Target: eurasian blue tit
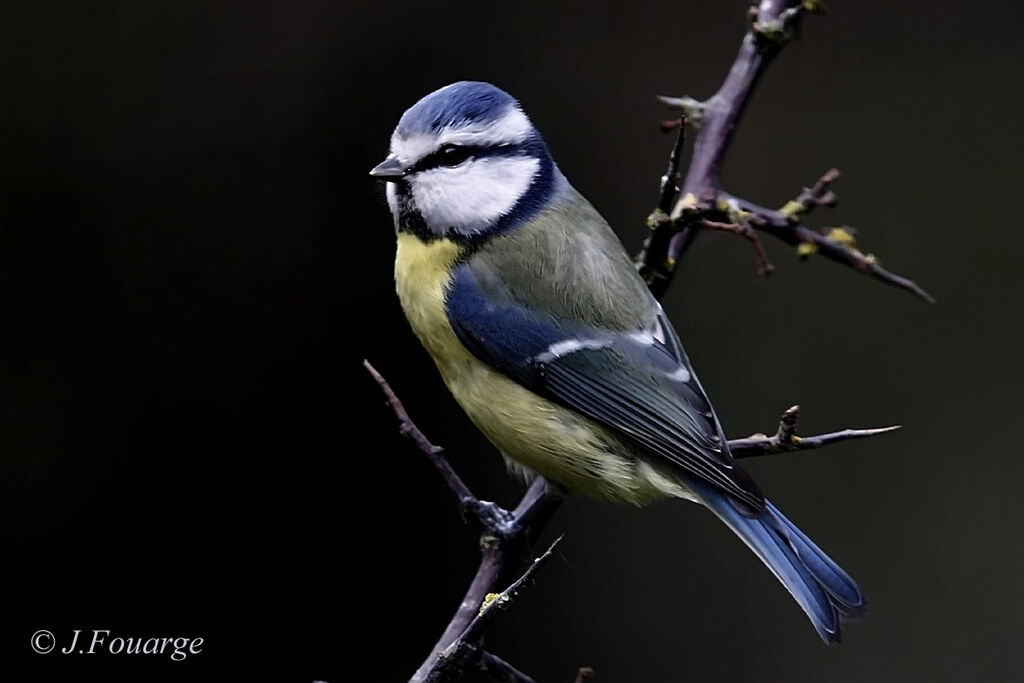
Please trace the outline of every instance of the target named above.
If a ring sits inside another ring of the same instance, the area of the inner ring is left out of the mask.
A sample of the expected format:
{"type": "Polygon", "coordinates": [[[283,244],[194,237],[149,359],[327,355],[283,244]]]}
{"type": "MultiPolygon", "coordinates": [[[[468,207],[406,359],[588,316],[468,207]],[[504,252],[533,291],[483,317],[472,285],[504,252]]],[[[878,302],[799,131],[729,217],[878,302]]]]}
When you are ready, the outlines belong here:
{"type": "Polygon", "coordinates": [[[401,305],[416,335],[434,360],[447,387],[468,416],[515,468],[538,474],[572,492],[589,497],[642,505],[666,498],[686,499],[706,506],[745,542],[791,593],[827,644],[840,641],[840,621],[862,615],[867,602],[854,581],[772,505],[730,454],[722,428],[674,330],[609,225],[559,171],[543,139],[515,99],[497,87],[483,82],[456,82],[427,95],[403,114],[390,140],[390,155],[369,174],[387,182],[386,195],[397,233],[396,286],[401,305]]]}

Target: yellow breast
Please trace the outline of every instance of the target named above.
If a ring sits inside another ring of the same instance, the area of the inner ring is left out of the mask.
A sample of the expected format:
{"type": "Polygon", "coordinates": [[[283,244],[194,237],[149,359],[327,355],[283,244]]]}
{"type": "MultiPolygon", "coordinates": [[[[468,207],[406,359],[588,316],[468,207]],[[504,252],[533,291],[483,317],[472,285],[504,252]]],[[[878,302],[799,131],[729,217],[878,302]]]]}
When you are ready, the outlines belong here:
{"type": "Polygon", "coordinates": [[[454,265],[461,253],[460,247],[452,241],[444,239],[427,243],[412,235],[400,232],[398,236],[395,270],[396,289],[402,306],[414,331],[435,360],[440,364],[440,359],[466,353],[452,331],[445,310],[445,296],[454,265]]]}
{"type": "Polygon", "coordinates": [[[436,363],[448,388],[473,422],[508,458],[580,494],[641,504],[666,495],[678,495],[669,481],[655,486],[647,467],[623,455],[629,451],[617,438],[585,417],[542,398],[484,364],[466,350],[451,328],[445,309],[445,298],[454,266],[462,251],[458,245],[446,239],[426,243],[411,234],[399,233],[395,269],[396,289],[404,311],[414,331],[436,363]]]}

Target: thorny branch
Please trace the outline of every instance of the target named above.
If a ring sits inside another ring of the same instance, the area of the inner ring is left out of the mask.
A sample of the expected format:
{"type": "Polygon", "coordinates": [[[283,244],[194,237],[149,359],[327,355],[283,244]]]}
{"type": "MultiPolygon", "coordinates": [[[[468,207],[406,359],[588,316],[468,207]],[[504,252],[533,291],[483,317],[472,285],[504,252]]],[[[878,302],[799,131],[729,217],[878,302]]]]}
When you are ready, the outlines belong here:
{"type": "Polygon", "coordinates": [[[656,296],[661,296],[672,281],[682,257],[700,231],[709,227],[736,226],[732,231],[750,240],[758,253],[759,274],[765,276],[773,272],[755,231],[765,232],[796,248],[799,256],[804,259],[816,253],[912,293],[931,304],[935,300],[914,282],[883,269],[874,255],[858,251],[850,228],[835,228],[815,231],[800,224],[817,206],[834,206],[839,199],[832,187],[840,172],[832,168],[813,187],[804,189],[780,209],[768,209],[727,193],[721,188],[720,171],[735,130],[752,93],[768,64],[798,32],[803,13],[821,9],[817,0],[767,0],[750,7],[750,26],[731,70],[719,91],[703,103],[691,97],[661,97],[663,102],[685,114],[670,157],[669,171],[662,179],[657,205],[647,222],[651,231],[637,260],[639,270],[656,296]],[[679,184],[679,158],[686,124],[697,131],[690,162],[684,181],[679,184]]]}
{"type": "MultiPolygon", "coordinates": [[[[727,230],[747,238],[757,251],[759,270],[766,276],[772,269],[757,233],[767,233],[795,247],[802,259],[816,253],[911,292],[930,303],[932,298],[912,281],[884,270],[873,255],[858,251],[850,228],[833,228],[818,232],[800,224],[817,206],[833,206],[838,199],[832,187],[839,174],[834,168],[779,209],[768,209],[723,191],[719,172],[734,132],[755,87],[768,64],[797,33],[803,13],[819,9],[819,0],[764,0],[749,9],[750,25],[728,76],[717,93],[703,103],[689,97],[661,99],[684,114],[681,118],[662,123],[663,131],[677,131],[666,171],[662,177],[657,205],[647,220],[650,232],[636,265],[655,297],[660,299],[671,283],[681,258],[700,230],[727,230]],[[684,181],[679,183],[686,128],[698,131],[684,181]]],[[[475,497],[441,453],[414,424],[389,384],[367,361],[363,363],[380,386],[399,421],[401,433],[411,439],[437,469],[469,521],[480,528],[481,562],[469,588],[442,636],[410,681],[451,681],[470,669],[485,672],[496,680],[531,683],[533,679],[483,648],[482,638],[486,627],[501,609],[507,608],[551,554],[559,538],[536,560],[529,551],[564,498],[562,491],[538,476],[512,511],[475,497]]],[[[851,429],[803,438],[795,435],[799,406],[784,411],[774,436],[759,434],[727,442],[734,457],[741,458],[816,448],[833,443],[881,434],[899,428],[851,429]]],[[[593,679],[592,669],[580,668],[576,683],[593,679]]]]}

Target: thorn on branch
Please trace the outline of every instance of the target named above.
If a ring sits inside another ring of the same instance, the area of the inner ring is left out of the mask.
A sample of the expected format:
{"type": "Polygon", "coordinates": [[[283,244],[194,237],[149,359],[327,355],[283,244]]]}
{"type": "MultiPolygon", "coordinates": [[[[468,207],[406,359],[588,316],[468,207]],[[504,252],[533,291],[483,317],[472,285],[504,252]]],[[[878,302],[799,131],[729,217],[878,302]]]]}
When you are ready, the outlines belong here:
{"type": "Polygon", "coordinates": [[[685,123],[695,129],[699,129],[703,118],[705,104],[689,96],[678,97],[658,96],[659,101],[671,108],[681,110],[684,114],[685,123]]]}

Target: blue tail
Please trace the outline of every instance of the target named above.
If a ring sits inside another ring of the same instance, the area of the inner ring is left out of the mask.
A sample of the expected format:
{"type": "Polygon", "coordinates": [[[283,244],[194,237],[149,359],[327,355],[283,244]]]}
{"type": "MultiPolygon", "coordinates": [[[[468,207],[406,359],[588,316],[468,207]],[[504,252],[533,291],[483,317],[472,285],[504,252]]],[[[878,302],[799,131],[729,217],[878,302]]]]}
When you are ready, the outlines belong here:
{"type": "Polygon", "coordinates": [[[762,513],[755,517],[746,517],[738,511],[726,494],[703,482],[690,482],[691,487],[708,507],[738,535],[768,567],[783,584],[806,613],[821,637],[828,644],[840,642],[840,621],[862,617],[866,608],[866,600],[857,585],[846,573],[769,502],[762,513]]]}

